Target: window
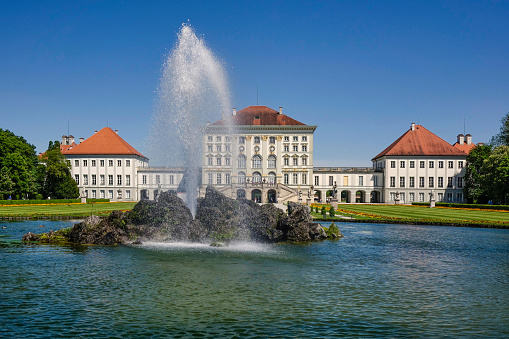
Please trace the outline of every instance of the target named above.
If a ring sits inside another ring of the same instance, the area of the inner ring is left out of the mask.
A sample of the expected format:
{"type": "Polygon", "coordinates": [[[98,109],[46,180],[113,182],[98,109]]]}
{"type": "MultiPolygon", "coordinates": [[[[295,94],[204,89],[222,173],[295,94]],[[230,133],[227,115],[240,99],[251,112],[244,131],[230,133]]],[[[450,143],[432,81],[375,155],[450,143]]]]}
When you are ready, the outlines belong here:
{"type": "Polygon", "coordinates": [[[79,175],[77,174],[75,174],[75,180],[77,184],[78,186],[79,184],[79,175]]]}
{"type": "Polygon", "coordinates": [[[108,160],[108,165],[109,167],[113,167],[113,160],[108,160]]]}
{"type": "Polygon", "coordinates": [[[231,182],[231,178],[229,173],[226,173],[225,176],[225,184],[230,184],[231,182]]]}
{"type": "Polygon", "coordinates": [[[213,184],[213,175],[212,173],[208,173],[208,184],[211,185],[213,184]]]}
{"type": "Polygon", "coordinates": [[[298,184],[298,175],[297,173],[293,173],[293,181],[292,181],[294,185],[298,184]]]}
{"type": "Polygon", "coordinates": [[[285,136],[284,139],[284,141],[289,141],[289,136],[285,136]]]}
{"type": "Polygon", "coordinates": [[[425,178],[423,177],[419,177],[419,186],[420,188],[424,188],[425,185],[424,184],[425,178]]]}
{"type": "Polygon", "coordinates": [[[122,175],[117,175],[117,185],[120,185],[118,186],[122,185],[122,175]]]}
{"type": "Polygon", "coordinates": [[[284,175],[284,184],[287,185],[289,184],[289,175],[290,174],[286,173],[284,175]]]}
{"type": "Polygon", "coordinates": [[[258,172],[254,172],[252,178],[252,182],[255,183],[261,183],[262,179],[262,177],[260,173],[258,172]]]}
{"type": "Polygon", "coordinates": [[[161,180],[160,182],[160,175],[156,175],[156,184],[160,184],[161,180]]]}
{"type": "Polygon", "coordinates": [[[302,183],[303,185],[307,185],[307,175],[306,173],[302,173],[301,177],[302,183]]]}
{"type": "Polygon", "coordinates": [[[97,179],[95,174],[93,174],[92,177],[92,185],[96,185],[97,184],[96,180],[97,182],[96,178],[97,179]]]}
{"type": "Polygon", "coordinates": [[[307,158],[303,157],[305,158],[302,158],[302,164],[303,166],[307,166],[307,158]]]}
{"type": "Polygon", "coordinates": [[[79,160],[75,160],[74,162],[74,166],[77,167],[79,167],[79,160]]]}
{"type": "Polygon", "coordinates": [[[400,168],[405,168],[405,161],[400,161],[400,168]]]}
{"type": "Polygon", "coordinates": [[[273,184],[276,182],[276,174],[273,172],[269,172],[268,177],[268,183],[273,184]]]}
{"type": "Polygon", "coordinates": [[[216,150],[217,152],[221,152],[221,145],[216,145],[216,150]]]}
{"type": "Polygon", "coordinates": [[[268,168],[276,168],[276,157],[272,155],[268,157],[268,168]]]}
{"type": "Polygon", "coordinates": [[[463,193],[457,193],[457,194],[456,198],[457,202],[463,202],[463,193]]]}
{"type": "Polygon", "coordinates": [[[213,152],[213,146],[212,145],[208,145],[207,147],[207,151],[209,152],[213,152]]]}
{"type": "Polygon", "coordinates": [[[239,138],[239,144],[245,144],[245,142],[246,138],[242,136],[240,137],[239,138]]]}
{"type": "Polygon", "coordinates": [[[130,181],[130,175],[126,175],[126,185],[130,185],[131,184],[130,181]]]}
{"type": "Polygon", "coordinates": [[[246,157],[243,155],[242,155],[238,157],[238,168],[246,168],[246,157]]]}
{"type": "Polygon", "coordinates": [[[373,182],[374,186],[378,186],[378,176],[373,176],[373,182]]]}
{"type": "Polygon", "coordinates": [[[212,157],[208,157],[207,160],[207,162],[208,166],[212,166],[213,164],[213,159],[212,157]]]}
{"type": "Polygon", "coordinates": [[[276,138],[274,137],[269,137],[269,143],[271,144],[275,144],[276,138]]]}
{"type": "Polygon", "coordinates": [[[424,202],[424,193],[419,193],[419,202],[424,202]]]}
{"type": "Polygon", "coordinates": [[[88,161],[87,160],[83,160],[83,166],[86,167],[88,166],[88,161]]]}
{"type": "Polygon", "coordinates": [[[358,184],[359,186],[363,186],[363,180],[364,182],[363,177],[364,176],[359,176],[358,179],[358,184]]]}
{"type": "Polygon", "coordinates": [[[221,157],[217,157],[216,160],[216,164],[217,166],[221,166],[221,157]]]}
{"type": "Polygon", "coordinates": [[[228,157],[226,158],[225,159],[225,166],[230,166],[231,165],[230,160],[230,158],[228,157]]]}
{"type": "Polygon", "coordinates": [[[222,177],[221,173],[217,173],[216,178],[216,184],[220,185],[222,180],[221,181],[222,177]]]}
{"type": "Polygon", "coordinates": [[[105,161],[104,160],[100,160],[100,166],[103,167],[105,166],[105,161]]]}
{"type": "Polygon", "coordinates": [[[126,199],[130,199],[131,198],[130,195],[130,190],[126,190],[125,193],[126,193],[125,197],[126,195],[126,199]]]}
{"type": "Polygon", "coordinates": [[[83,183],[84,185],[88,185],[88,176],[89,175],[85,174],[83,176],[83,183]]]}
{"type": "MultiPolygon", "coordinates": [[[[130,160],[126,160],[126,167],[130,167],[130,160]]],[[[131,191],[127,191],[125,192],[129,192],[131,191]]]]}
{"type": "Polygon", "coordinates": [[[450,188],[453,186],[453,177],[448,177],[448,183],[447,187],[450,188]]]}
{"type": "Polygon", "coordinates": [[[396,161],[391,161],[390,163],[390,167],[393,168],[397,167],[396,166],[396,161]]]}
{"type": "Polygon", "coordinates": [[[405,187],[405,177],[400,177],[400,187],[403,187],[401,188],[405,187]]]}
{"type": "Polygon", "coordinates": [[[444,178],[442,177],[438,177],[438,180],[437,187],[442,188],[443,188],[444,178]]]}
{"type": "Polygon", "coordinates": [[[413,188],[414,186],[415,188],[415,178],[413,177],[409,177],[409,187],[413,188]]]}
{"type": "Polygon", "coordinates": [[[113,199],[113,190],[108,190],[108,197],[109,199],[113,199]]]}
{"type": "Polygon", "coordinates": [[[414,202],[415,200],[415,195],[412,191],[410,194],[409,192],[409,200],[410,202],[414,202]]]}
{"type": "Polygon", "coordinates": [[[217,142],[221,142],[221,136],[216,136],[216,140],[217,142]]]}
{"type": "Polygon", "coordinates": [[[103,199],[105,198],[105,191],[104,190],[100,190],[100,198],[103,199]]]}
{"type": "Polygon", "coordinates": [[[169,177],[169,181],[170,185],[173,185],[174,183],[174,175],[170,175],[169,177]]]}
{"type": "Polygon", "coordinates": [[[448,161],[448,168],[452,169],[453,167],[453,161],[448,161]]]}
{"type": "Polygon", "coordinates": [[[429,161],[429,168],[434,168],[434,161],[429,161]]]}
{"type": "Polygon", "coordinates": [[[425,168],[425,161],[420,161],[420,168],[425,168]]]}
{"type": "Polygon", "coordinates": [[[284,158],[284,166],[289,166],[289,158],[284,158]]]}
{"type": "Polygon", "coordinates": [[[100,175],[100,185],[104,186],[105,184],[105,175],[100,175]]]}
{"type": "Polygon", "coordinates": [[[443,201],[444,197],[443,199],[443,193],[438,193],[438,201],[443,201]]]}
{"type": "Polygon", "coordinates": [[[231,137],[229,136],[225,136],[225,142],[231,142],[231,137]]]}
{"type": "Polygon", "coordinates": [[[429,177],[429,187],[434,187],[434,177],[429,177]]]}
{"type": "Polygon", "coordinates": [[[262,160],[261,156],[257,155],[256,154],[253,158],[252,163],[252,167],[255,168],[262,168],[262,160]]]}
{"type": "Polygon", "coordinates": [[[392,176],[390,178],[390,187],[395,187],[395,178],[396,177],[392,176]]]}
{"type": "Polygon", "coordinates": [[[295,157],[293,159],[293,166],[298,166],[298,159],[299,158],[295,157]]]}
{"type": "Polygon", "coordinates": [[[289,152],[289,145],[284,145],[284,152],[289,152]]]}
{"type": "Polygon", "coordinates": [[[307,145],[302,145],[302,152],[307,152],[307,145]]]}
{"type": "Polygon", "coordinates": [[[121,167],[122,165],[122,161],[121,160],[117,160],[117,167],[121,167]]]}
{"type": "Polygon", "coordinates": [[[410,161],[410,166],[408,167],[412,168],[415,168],[415,161],[410,161]]]}
{"type": "Polygon", "coordinates": [[[315,176],[314,178],[314,182],[315,186],[318,186],[319,184],[319,176],[315,176]]]}
{"type": "Polygon", "coordinates": [[[343,176],[343,186],[349,186],[348,183],[348,176],[343,176]]]}
{"type": "Polygon", "coordinates": [[[458,161],[458,168],[463,168],[463,161],[458,161]]]}
{"type": "Polygon", "coordinates": [[[293,145],[293,152],[298,152],[298,145],[293,145]]]}
{"type": "Polygon", "coordinates": [[[95,199],[97,197],[96,190],[92,190],[92,198],[95,199]]]}
{"type": "Polygon", "coordinates": [[[448,202],[452,202],[452,195],[453,197],[452,193],[447,193],[446,197],[446,201],[448,202]]]}
{"type": "Polygon", "coordinates": [[[108,185],[113,185],[113,175],[108,175],[108,185]]]}
{"type": "Polygon", "coordinates": [[[302,136],[302,141],[307,141],[307,136],[302,136]]]}
{"type": "Polygon", "coordinates": [[[239,172],[238,175],[238,182],[241,183],[245,183],[246,181],[246,174],[243,172],[239,172]]]}
{"type": "Polygon", "coordinates": [[[225,152],[231,152],[231,149],[229,144],[226,144],[225,147],[225,152]]]}
{"type": "Polygon", "coordinates": [[[212,136],[208,136],[207,139],[207,141],[212,142],[213,141],[213,137],[212,136]]]}
{"type": "Polygon", "coordinates": [[[329,186],[333,186],[334,182],[334,178],[333,176],[329,176],[328,178],[329,184],[329,186]]]}
{"type": "Polygon", "coordinates": [[[293,139],[293,141],[298,141],[298,136],[294,136],[293,139]]]}
{"type": "Polygon", "coordinates": [[[256,136],[258,137],[254,137],[254,142],[255,144],[259,144],[260,142],[260,137],[256,136]]]}
{"type": "Polygon", "coordinates": [[[444,168],[444,161],[439,161],[438,164],[439,169],[440,168],[444,168]]]}
{"type": "Polygon", "coordinates": [[[463,177],[457,177],[457,187],[459,188],[463,188],[463,177]]]}
{"type": "Polygon", "coordinates": [[[96,160],[91,160],[91,165],[92,167],[96,167],[96,160]]]}

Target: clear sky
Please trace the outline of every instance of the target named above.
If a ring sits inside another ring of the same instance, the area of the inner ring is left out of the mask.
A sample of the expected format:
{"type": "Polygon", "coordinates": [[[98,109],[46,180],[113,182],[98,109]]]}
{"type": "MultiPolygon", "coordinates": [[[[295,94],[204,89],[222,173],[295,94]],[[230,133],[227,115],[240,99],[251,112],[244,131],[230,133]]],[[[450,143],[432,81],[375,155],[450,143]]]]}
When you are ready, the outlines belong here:
{"type": "Polygon", "coordinates": [[[23,136],[42,153],[50,140],[60,140],[70,125],[70,135],[87,138],[105,125],[117,130],[123,138],[143,153],[156,98],[156,92],[164,59],[173,46],[182,23],[189,22],[224,64],[228,74],[234,106],[238,109],[257,104],[264,105],[277,109],[282,105],[284,113],[306,124],[319,126],[315,133],[314,166],[371,166],[371,159],[407,130],[412,122],[419,123],[450,143],[454,143],[458,133],[472,133],[474,142],[486,142],[499,131],[501,118],[509,111],[509,1],[196,1],[125,1],[0,1],[0,127],[23,136]]]}

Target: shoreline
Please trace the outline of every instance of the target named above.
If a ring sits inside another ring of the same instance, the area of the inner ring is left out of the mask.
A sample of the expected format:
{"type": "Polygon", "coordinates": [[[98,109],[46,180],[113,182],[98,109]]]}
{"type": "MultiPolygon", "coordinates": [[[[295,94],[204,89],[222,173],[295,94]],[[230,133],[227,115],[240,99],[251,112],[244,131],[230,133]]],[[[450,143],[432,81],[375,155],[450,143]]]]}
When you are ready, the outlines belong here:
{"type": "Polygon", "coordinates": [[[313,218],[313,221],[328,222],[343,222],[366,223],[396,224],[415,225],[442,226],[457,227],[480,228],[503,229],[509,229],[508,226],[494,224],[484,223],[462,223],[451,221],[439,222],[435,221],[415,220],[406,219],[404,220],[380,219],[359,219],[329,218],[313,218]]]}

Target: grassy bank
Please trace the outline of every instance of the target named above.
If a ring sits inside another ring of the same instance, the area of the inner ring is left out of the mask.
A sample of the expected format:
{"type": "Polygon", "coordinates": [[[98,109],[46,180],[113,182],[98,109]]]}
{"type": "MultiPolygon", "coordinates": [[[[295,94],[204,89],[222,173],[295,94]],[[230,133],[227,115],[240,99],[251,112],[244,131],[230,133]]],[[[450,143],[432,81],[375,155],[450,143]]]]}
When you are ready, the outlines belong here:
{"type": "MultiPolygon", "coordinates": [[[[336,217],[332,218],[322,218],[321,213],[311,213],[318,220],[327,220],[369,222],[383,222],[400,223],[421,224],[442,225],[492,227],[509,228],[509,212],[505,211],[459,208],[442,208],[444,207],[431,208],[420,206],[397,205],[341,204],[336,212],[336,217]]],[[[327,210],[330,207],[326,205],[327,210]]]]}
{"type": "Polygon", "coordinates": [[[115,210],[130,210],[137,202],[109,202],[107,203],[70,204],[33,205],[27,206],[0,206],[0,220],[21,219],[55,219],[80,218],[88,216],[92,214],[97,215],[106,215],[115,210]]]}

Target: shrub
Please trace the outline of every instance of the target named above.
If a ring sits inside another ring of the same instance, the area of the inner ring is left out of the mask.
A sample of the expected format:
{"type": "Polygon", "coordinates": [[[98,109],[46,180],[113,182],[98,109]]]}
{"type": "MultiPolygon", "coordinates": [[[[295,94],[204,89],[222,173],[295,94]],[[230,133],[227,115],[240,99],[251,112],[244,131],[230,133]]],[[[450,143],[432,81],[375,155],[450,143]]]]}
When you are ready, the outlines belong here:
{"type": "Polygon", "coordinates": [[[329,215],[332,219],[335,215],[335,211],[333,206],[331,206],[329,210],[329,215]]]}
{"type": "Polygon", "coordinates": [[[322,206],[321,213],[323,218],[326,218],[326,214],[327,214],[325,206],[322,206]]]}

